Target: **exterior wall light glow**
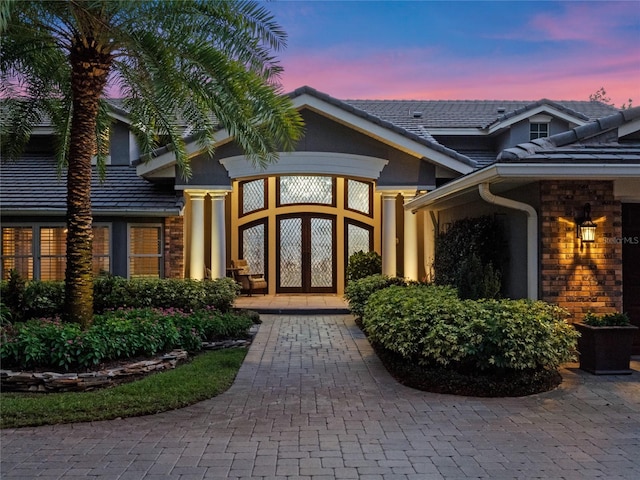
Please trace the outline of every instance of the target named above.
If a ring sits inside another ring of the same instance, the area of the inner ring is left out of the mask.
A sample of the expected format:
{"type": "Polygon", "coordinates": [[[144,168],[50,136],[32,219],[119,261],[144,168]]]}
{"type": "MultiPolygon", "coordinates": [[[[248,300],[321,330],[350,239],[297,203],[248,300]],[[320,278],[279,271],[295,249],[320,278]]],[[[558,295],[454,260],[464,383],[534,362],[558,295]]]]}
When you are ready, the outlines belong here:
{"type": "Polygon", "coordinates": [[[584,205],[584,212],[582,217],[576,219],[577,231],[577,236],[581,239],[583,243],[593,243],[595,240],[596,225],[591,219],[591,207],[589,203],[584,205]]]}

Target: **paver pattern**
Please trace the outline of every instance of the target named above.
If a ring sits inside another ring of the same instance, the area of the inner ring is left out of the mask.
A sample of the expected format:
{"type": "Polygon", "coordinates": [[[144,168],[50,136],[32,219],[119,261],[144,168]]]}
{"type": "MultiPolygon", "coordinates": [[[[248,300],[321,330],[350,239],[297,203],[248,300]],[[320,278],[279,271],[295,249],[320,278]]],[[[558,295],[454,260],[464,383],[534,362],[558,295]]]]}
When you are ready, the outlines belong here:
{"type": "Polygon", "coordinates": [[[375,480],[390,479],[593,479],[640,479],[640,375],[596,377],[572,368],[563,369],[564,384],[555,391],[523,398],[478,398],[433,394],[403,387],[388,375],[350,315],[282,316],[263,315],[263,323],[232,388],[222,395],[184,409],[151,416],[92,423],[5,430],[1,431],[1,479],[107,479],[111,480],[210,479],[304,479],[311,480],[352,479],[375,480]]]}

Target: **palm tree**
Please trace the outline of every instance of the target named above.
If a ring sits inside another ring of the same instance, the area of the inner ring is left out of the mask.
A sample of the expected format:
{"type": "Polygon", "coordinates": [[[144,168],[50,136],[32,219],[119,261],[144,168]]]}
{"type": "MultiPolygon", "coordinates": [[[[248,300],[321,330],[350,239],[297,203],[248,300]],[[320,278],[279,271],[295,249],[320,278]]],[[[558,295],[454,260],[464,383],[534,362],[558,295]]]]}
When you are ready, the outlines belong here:
{"type": "Polygon", "coordinates": [[[177,124],[187,124],[203,150],[213,153],[213,137],[217,128],[224,126],[253,162],[263,165],[277,160],[277,151],[291,149],[302,134],[302,121],[288,97],[282,95],[278,82],[281,69],[273,53],[285,46],[286,36],[268,11],[254,1],[160,0],[34,0],[28,1],[0,0],[0,30],[2,37],[0,68],[4,104],[3,157],[18,157],[28,140],[33,126],[45,118],[52,123],[58,135],[57,156],[61,168],[67,167],[67,266],[65,280],[65,312],[69,319],[86,326],[92,322],[93,306],[91,180],[93,157],[102,165],[108,145],[108,111],[104,100],[105,88],[112,87],[123,97],[143,154],[151,154],[161,141],[172,143],[181,175],[188,177],[190,172],[184,137],[185,132],[177,124]]]}

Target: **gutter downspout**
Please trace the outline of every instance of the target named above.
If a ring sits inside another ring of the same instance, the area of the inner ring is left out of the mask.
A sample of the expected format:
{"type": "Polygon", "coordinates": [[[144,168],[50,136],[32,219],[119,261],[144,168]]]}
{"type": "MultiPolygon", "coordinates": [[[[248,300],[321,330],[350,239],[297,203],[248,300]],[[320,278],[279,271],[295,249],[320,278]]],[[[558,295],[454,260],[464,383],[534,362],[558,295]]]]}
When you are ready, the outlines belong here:
{"type": "Polygon", "coordinates": [[[503,197],[496,196],[490,190],[490,184],[485,182],[478,185],[480,195],[482,199],[489,203],[517,210],[523,211],[527,216],[527,295],[530,300],[538,300],[538,216],[536,211],[531,205],[503,197]]]}

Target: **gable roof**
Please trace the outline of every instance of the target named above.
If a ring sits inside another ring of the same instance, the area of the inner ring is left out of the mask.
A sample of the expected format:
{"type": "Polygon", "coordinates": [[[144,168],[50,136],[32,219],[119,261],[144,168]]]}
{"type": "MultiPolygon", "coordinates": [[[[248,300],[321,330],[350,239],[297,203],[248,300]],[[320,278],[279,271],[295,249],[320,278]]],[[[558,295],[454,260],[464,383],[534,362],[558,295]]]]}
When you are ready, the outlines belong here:
{"type": "Polygon", "coordinates": [[[491,126],[528,112],[532,112],[539,107],[547,107],[585,122],[609,115],[617,111],[614,107],[599,102],[589,101],[555,101],[544,99],[538,101],[490,100],[345,100],[346,103],[406,129],[417,133],[422,129],[466,129],[470,128],[487,129],[491,126]]]}
{"type": "MultiPolygon", "coordinates": [[[[361,132],[420,158],[426,158],[438,165],[463,174],[471,172],[478,167],[477,162],[462,153],[438,143],[425,128],[409,129],[373,114],[367,111],[307,86],[303,86],[288,94],[295,107],[301,110],[307,108],[361,132]]],[[[151,177],[175,165],[175,160],[171,147],[164,147],[154,152],[154,156],[144,162],[137,162],[138,171],[140,175],[151,177]]],[[[186,137],[188,155],[195,155],[201,150],[192,137],[186,137]]],[[[225,129],[216,132],[217,143],[222,144],[232,139],[225,129]]]]}
{"type": "Polygon", "coordinates": [[[550,137],[541,138],[506,149],[498,155],[496,162],[500,163],[519,162],[571,162],[575,163],[612,162],[640,163],[640,140],[634,141],[620,142],[618,129],[624,125],[636,124],[636,131],[640,129],[640,106],[630,109],[618,111],[614,114],[550,137]],[[612,131],[615,135],[606,135],[612,131]]]}
{"type": "Polygon", "coordinates": [[[476,168],[476,161],[462,154],[437,142],[426,129],[409,129],[401,125],[377,116],[346,101],[340,100],[329,95],[318,91],[308,86],[304,86],[289,94],[293,100],[307,95],[346,112],[389,131],[402,136],[410,140],[428,148],[468,167],[476,168]]]}
{"type": "MultiPolygon", "coordinates": [[[[62,215],[66,212],[66,181],[65,172],[58,176],[55,160],[51,156],[35,155],[28,155],[17,161],[1,161],[0,209],[3,215],[34,215],[48,213],[58,213],[62,215]]],[[[128,166],[108,166],[104,183],[100,181],[94,168],[92,180],[92,210],[94,215],[122,214],[151,216],[158,215],[178,215],[180,210],[173,185],[157,185],[148,182],[136,174],[135,168],[128,166]]]]}
{"type": "Polygon", "coordinates": [[[640,107],[619,111],[611,115],[547,138],[542,138],[504,150],[494,163],[469,174],[458,178],[405,204],[405,209],[415,212],[424,208],[439,208],[453,200],[458,201],[466,194],[467,201],[476,201],[478,197],[469,196],[483,183],[500,184],[504,189],[515,188],[519,185],[545,179],[597,179],[618,180],[624,178],[640,179],[640,107]]]}

